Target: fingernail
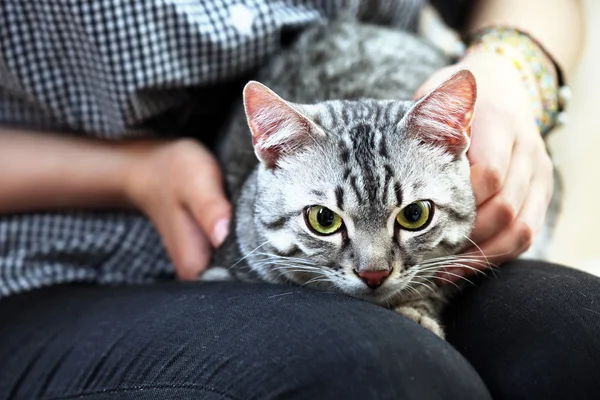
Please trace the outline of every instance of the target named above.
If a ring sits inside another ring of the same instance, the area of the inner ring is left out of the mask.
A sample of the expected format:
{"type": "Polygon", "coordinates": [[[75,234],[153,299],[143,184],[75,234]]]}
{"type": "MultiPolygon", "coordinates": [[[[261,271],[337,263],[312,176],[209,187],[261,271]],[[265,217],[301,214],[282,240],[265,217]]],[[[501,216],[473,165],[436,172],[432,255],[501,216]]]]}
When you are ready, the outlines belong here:
{"type": "Polygon", "coordinates": [[[230,220],[228,218],[224,218],[217,221],[214,227],[212,237],[213,245],[216,247],[220,246],[228,235],[229,231],[230,220]]]}

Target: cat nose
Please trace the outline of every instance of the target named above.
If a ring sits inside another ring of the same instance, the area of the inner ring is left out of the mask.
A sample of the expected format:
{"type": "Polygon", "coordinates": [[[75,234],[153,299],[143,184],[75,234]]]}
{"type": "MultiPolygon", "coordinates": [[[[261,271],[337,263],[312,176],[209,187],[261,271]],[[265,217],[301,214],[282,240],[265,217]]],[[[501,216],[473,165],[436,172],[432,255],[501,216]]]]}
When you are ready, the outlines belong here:
{"type": "Polygon", "coordinates": [[[358,272],[357,274],[370,288],[374,289],[378,288],[389,275],[391,271],[387,270],[380,271],[366,271],[358,272]]]}

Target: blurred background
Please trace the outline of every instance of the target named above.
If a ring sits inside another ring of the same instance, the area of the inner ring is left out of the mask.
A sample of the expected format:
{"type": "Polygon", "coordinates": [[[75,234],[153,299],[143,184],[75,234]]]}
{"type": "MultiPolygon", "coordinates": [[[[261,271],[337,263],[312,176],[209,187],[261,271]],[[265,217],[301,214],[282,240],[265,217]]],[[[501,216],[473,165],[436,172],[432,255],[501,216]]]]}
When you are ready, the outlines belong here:
{"type": "Polygon", "coordinates": [[[585,270],[600,276],[600,111],[598,107],[600,96],[600,0],[582,0],[586,21],[586,42],[578,69],[568,78],[574,94],[568,108],[568,124],[552,133],[549,142],[557,166],[563,178],[564,186],[563,208],[559,220],[553,245],[550,254],[550,260],[559,263],[585,270]]]}

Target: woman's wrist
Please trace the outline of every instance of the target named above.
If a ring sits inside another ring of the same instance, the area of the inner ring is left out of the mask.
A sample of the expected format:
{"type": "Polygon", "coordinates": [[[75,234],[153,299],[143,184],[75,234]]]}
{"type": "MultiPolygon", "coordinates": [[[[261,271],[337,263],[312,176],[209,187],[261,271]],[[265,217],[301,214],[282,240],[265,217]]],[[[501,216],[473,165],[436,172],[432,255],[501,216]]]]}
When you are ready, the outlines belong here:
{"type": "Polygon", "coordinates": [[[488,53],[500,55],[509,61],[518,72],[530,98],[536,122],[540,131],[544,135],[554,128],[559,121],[559,112],[564,108],[565,100],[560,94],[569,94],[565,89],[560,90],[563,83],[562,72],[556,63],[540,44],[534,39],[524,32],[511,27],[498,26],[480,30],[471,36],[465,57],[475,54],[488,53]]]}
{"type": "Polygon", "coordinates": [[[125,204],[129,206],[143,211],[148,195],[148,189],[155,177],[152,172],[147,172],[151,169],[152,157],[166,147],[179,141],[177,140],[151,139],[142,139],[119,143],[119,150],[124,157],[126,167],[121,177],[119,184],[119,189],[125,204]]]}
{"type": "Polygon", "coordinates": [[[120,145],[120,150],[126,160],[126,169],[122,175],[119,187],[126,204],[147,213],[149,205],[157,195],[157,191],[165,189],[165,177],[186,162],[190,158],[196,158],[197,148],[202,146],[193,139],[181,138],[172,140],[158,139],[148,139],[125,142],[120,145]]]}
{"type": "Polygon", "coordinates": [[[499,54],[491,52],[473,52],[466,54],[461,58],[457,65],[461,68],[466,68],[472,71],[475,75],[478,85],[478,92],[483,91],[487,93],[478,93],[478,101],[489,101],[499,96],[505,96],[508,101],[512,104],[520,104],[519,110],[530,119],[535,119],[535,112],[533,104],[530,100],[527,88],[523,83],[521,75],[509,58],[499,54]]]}

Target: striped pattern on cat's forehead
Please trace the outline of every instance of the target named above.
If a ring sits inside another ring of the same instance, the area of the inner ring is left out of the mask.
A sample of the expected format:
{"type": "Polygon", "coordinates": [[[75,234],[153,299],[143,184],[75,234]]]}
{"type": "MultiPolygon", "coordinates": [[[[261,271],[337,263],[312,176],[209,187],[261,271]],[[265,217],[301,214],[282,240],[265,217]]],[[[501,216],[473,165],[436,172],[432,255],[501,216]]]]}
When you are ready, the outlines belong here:
{"type": "Polygon", "coordinates": [[[318,105],[318,112],[311,116],[312,120],[323,128],[327,132],[339,137],[346,135],[348,127],[358,123],[364,123],[369,124],[374,127],[388,127],[397,125],[411,107],[412,103],[403,101],[389,100],[364,99],[356,101],[344,100],[326,101],[318,105]]]}
{"type": "Polygon", "coordinates": [[[327,135],[334,138],[336,145],[337,160],[343,167],[343,181],[335,189],[336,200],[338,208],[343,209],[346,196],[352,192],[358,203],[372,205],[393,203],[399,206],[402,202],[402,189],[390,156],[390,135],[399,135],[399,123],[410,108],[410,102],[392,101],[361,100],[363,101],[339,101],[323,103],[321,114],[314,121],[322,127],[327,135]]]}

